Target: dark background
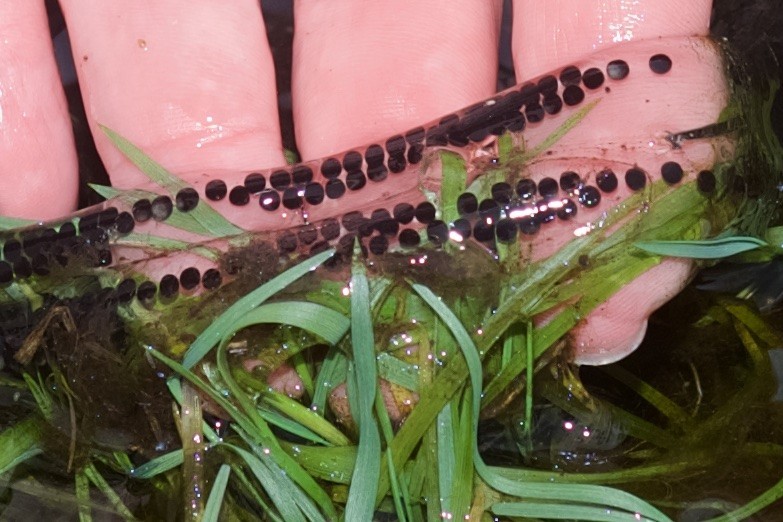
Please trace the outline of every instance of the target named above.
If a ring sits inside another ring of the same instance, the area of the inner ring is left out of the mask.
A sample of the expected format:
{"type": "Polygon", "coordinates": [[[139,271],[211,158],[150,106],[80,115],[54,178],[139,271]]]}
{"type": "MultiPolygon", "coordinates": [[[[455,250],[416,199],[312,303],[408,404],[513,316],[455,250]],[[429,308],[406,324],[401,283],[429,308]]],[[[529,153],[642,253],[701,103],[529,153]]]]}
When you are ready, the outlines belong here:
{"type": "MultiPolygon", "coordinates": [[[[744,59],[751,63],[751,69],[771,77],[781,75],[779,58],[783,56],[783,0],[716,0],[713,11],[712,30],[716,36],[726,38],[744,59]]],[[[84,111],[72,59],[64,20],[56,0],[46,0],[51,32],[60,71],[71,112],[80,164],[81,185],[80,194],[80,208],[97,202],[101,199],[85,185],[88,181],[108,185],[108,177],[93,144],[84,111]]],[[[263,0],[262,7],[277,73],[278,102],[284,148],[295,151],[290,84],[293,26],[293,0],[263,0]]],[[[498,90],[516,84],[510,50],[511,15],[511,0],[505,0],[503,26],[499,48],[498,90]]],[[[773,119],[778,135],[783,137],[783,96],[779,93],[773,112],[773,119]]]]}

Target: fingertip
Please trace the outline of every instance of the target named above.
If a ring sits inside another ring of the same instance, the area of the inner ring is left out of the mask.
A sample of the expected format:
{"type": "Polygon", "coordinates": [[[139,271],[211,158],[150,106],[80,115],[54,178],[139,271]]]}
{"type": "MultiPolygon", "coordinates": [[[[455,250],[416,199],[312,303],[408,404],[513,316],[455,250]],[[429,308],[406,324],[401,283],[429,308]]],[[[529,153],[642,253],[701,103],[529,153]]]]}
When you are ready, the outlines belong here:
{"type": "Polygon", "coordinates": [[[304,159],[314,158],[391,135],[447,114],[494,93],[496,84],[500,5],[497,1],[473,0],[462,3],[460,9],[455,9],[452,0],[439,0],[423,5],[415,0],[370,3],[353,0],[314,2],[305,0],[296,3],[293,72],[293,104],[298,147],[304,159]]]}
{"type": "Polygon", "coordinates": [[[512,38],[512,50],[518,78],[530,78],[544,73],[556,67],[577,61],[581,58],[608,46],[624,42],[675,36],[703,36],[709,33],[712,0],[633,0],[560,0],[553,2],[543,2],[539,0],[514,0],[514,16],[512,38]]]}
{"type": "Polygon", "coordinates": [[[570,335],[570,346],[573,353],[573,362],[578,365],[597,366],[611,364],[623,359],[632,353],[640,346],[644,339],[648,325],[648,319],[637,320],[633,322],[619,323],[610,319],[596,318],[573,330],[570,335]]]}
{"type": "Polygon", "coordinates": [[[613,363],[627,356],[640,346],[647,330],[649,316],[683,289],[693,271],[693,264],[689,259],[667,258],[631,282],[590,313],[570,334],[569,343],[575,363],[587,365],[601,365],[613,363]]]}
{"type": "Polygon", "coordinates": [[[76,208],[78,184],[78,166],[68,108],[54,57],[44,2],[0,2],[0,215],[34,219],[48,219],[62,216],[76,208]]]}
{"type": "Polygon", "coordinates": [[[70,35],[76,65],[88,118],[97,147],[116,187],[139,187],[148,181],[111,143],[97,125],[105,125],[132,142],[170,171],[188,180],[211,171],[243,171],[284,163],[280,135],[274,67],[258,2],[254,0],[238,0],[226,3],[209,0],[165,0],[146,2],[63,0],[62,4],[70,35]]]}

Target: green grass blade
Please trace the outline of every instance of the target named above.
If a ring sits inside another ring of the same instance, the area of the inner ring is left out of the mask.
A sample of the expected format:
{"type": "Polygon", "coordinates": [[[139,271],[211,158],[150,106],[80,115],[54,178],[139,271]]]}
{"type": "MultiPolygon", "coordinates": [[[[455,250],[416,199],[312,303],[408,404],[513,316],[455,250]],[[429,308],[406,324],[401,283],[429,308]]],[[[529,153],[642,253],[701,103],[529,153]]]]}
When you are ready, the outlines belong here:
{"type": "Polygon", "coordinates": [[[434,499],[426,504],[425,518],[428,520],[436,520],[440,519],[443,513],[442,502],[440,502],[440,489],[439,480],[440,476],[438,462],[437,446],[438,446],[436,425],[431,424],[423,435],[418,453],[422,457],[424,473],[421,490],[421,498],[434,499]]]}
{"type": "Polygon", "coordinates": [[[323,417],[300,403],[280,393],[270,391],[268,383],[262,380],[256,379],[246,372],[236,370],[237,382],[262,394],[262,399],[266,405],[275,409],[257,408],[258,412],[266,422],[311,442],[321,445],[347,445],[351,442],[341,431],[323,417]]]}
{"type": "MultiPolygon", "coordinates": [[[[197,217],[195,209],[186,213],[181,212],[175,208],[166,220],[166,225],[175,228],[208,238],[217,238],[237,235],[243,233],[241,229],[231,230],[221,230],[219,226],[212,226],[218,230],[210,229],[209,225],[205,226],[197,217]]],[[[124,190],[109,186],[95,184],[91,184],[90,187],[101,196],[107,199],[116,199],[129,206],[133,205],[137,200],[142,199],[151,200],[161,195],[155,192],[139,189],[134,189],[124,190]]],[[[117,242],[122,242],[125,238],[119,238],[117,242]]],[[[158,236],[152,236],[154,239],[158,236]]]]}
{"type": "Polygon", "coordinates": [[[688,424],[691,420],[687,413],[669,398],[653,387],[628,371],[621,367],[616,365],[607,366],[600,368],[603,372],[609,375],[636,393],[654,407],[671,421],[677,424],[682,425],[688,424]]]}
{"type": "Polygon", "coordinates": [[[302,425],[296,421],[289,418],[275,411],[259,408],[258,410],[263,419],[269,424],[301,438],[315,444],[326,446],[330,445],[329,441],[319,435],[315,432],[302,425]]]}
{"type": "Polygon", "coordinates": [[[386,352],[378,353],[377,359],[379,376],[385,380],[411,391],[418,391],[419,383],[418,369],[416,365],[407,363],[386,352]]]}
{"type": "Polygon", "coordinates": [[[105,133],[108,138],[115,146],[121,152],[144,174],[153,182],[170,192],[175,193],[179,190],[188,186],[187,183],[170,173],[159,164],[150,158],[137,147],[128,140],[106,126],[99,125],[100,129],[105,133]]]}
{"type": "Polygon", "coordinates": [[[441,202],[442,215],[441,219],[447,223],[453,222],[459,217],[459,213],[457,209],[457,198],[466,190],[467,176],[465,162],[461,155],[455,153],[450,151],[440,151],[439,155],[442,167],[442,182],[440,198],[441,202]]]}
{"type": "Polygon", "coordinates": [[[444,323],[453,336],[461,350],[470,370],[470,384],[474,387],[473,394],[477,396],[481,395],[481,361],[478,354],[478,350],[468,332],[459,320],[443,302],[440,298],[433,293],[428,287],[420,284],[413,284],[412,288],[433,310],[444,323]]]}
{"type": "Polygon", "coordinates": [[[506,163],[515,149],[514,143],[514,139],[511,133],[505,133],[497,138],[498,158],[502,164],[506,163]]]}
{"type": "Polygon", "coordinates": [[[203,515],[202,522],[218,522],[220,519],[220,513],[231,470],[230,464],[222,464],[213,482],[203,515]]]}
{"type": "Polygon", "coordinates": [[[526,352],[525,399],[525,424],[524,431],[528,454],[532,454],[532,436],[534,399],[533,394],[534,364],[535,356],[533,338],[533,322],[529,320],[526,322],[525,335],[526,352]]]}
{"type": "Polygon", "coordinates": [[[249,446],[253,454],[259,459],[275,474],[280,475],[277,479],[278,485],[284,488],[308,520],[314,521],[331,520],[337,517],[336,513],[330,499],[321,487],[310,476],[305,474],[308,481],[303,480],[299,475],[303,470],[285,453],[281,454],[268,446],[260,446],[253,441],[247,433],[240,429],[234,429],[249,446]],[[321,507],[320,513],[317,506],[321,507]]]}
{"type": "Polygon", "coordinates": [[[765,238],[770,245],[779,253],[783,253],[783,226],[776,226],[768,229],[765,234],[765,238]]]}
{"type": "Polygon", "coordinates": [[[89,481],[83,469],[81,469],[76,472],[74,479],[75,485],[75,493],[77,501],[79,521],[82,522],[90,522],[93,520],[91,510],[90,488],[89,481]]]}
{"type": "Polygon", "coordinates": [[[38,222],[32,220],[26,219],[9,217],[5,216],[0,216],[0,231],[5,231],[12,230],[16,228],[21,228],[33,225],[38,222]]]}
{"type": "MultiPolygon", "coordinates": [[[[271,522],[285,522],[268,502],[268,498],[262,495],[257,488],[247,476],[240,465],[236,461],[231,464],[233,475],[237,484],[237,489],[255,504],[254,508],[262,513],[264,517],[268,518],[271,522]]],[[[249,517],[244,520],[253,520],[249,517]]]]}
{"type": "Polygon", "coordinates": [[[0,475],[5,473],[11,470],[21,463],[41,453],[42,453],[41,442],[42,433],[39,421],[34,417],[29,417],[11,426],[7,427],[0,432],[0,475]]]}
{"type": "MultiPolygon", "coordinates": [[[[130,474],[134,467],[128,454],[122,451],[113,451],[110,457],[106,457],[105,463],[115,469],[117,469],[128,474],[130,474]]],[[[96,458],[101,458],[100,456],[96,456],[96,458]]]]}
{"type": "Polygon", "coordinates": [[[147,351],[150,355],[164,364],[184,378],[193,385],[202,391],[225,411],[228,413],[232,420],[241,425],[250,426],[250,420],[232,403],[223,396],[220,392],[209,385],[191,371],[172,359],[151,347],[147,347],[147,351]]]}
{"type": "MultiPolygon", "coordinates": [[[[390,450],[385,453],[387,467],[395,510],[399,522],[407,522],[413,519],[410,494],[407,487],[407,484],[402,481],[399,473],[393,461],[392,451],[390,450]]],[[[383,398],[380,394],[376,394],[375,401],[375,411],[378,418],[382,436],[387,445],[392,440],[394,435],[390,419],[383,398]]]]}
{"type": "Polygon", "coordinates": [[[451,510],[454,520],[468,520],[472,501],[474,481],[473,480],[474,471],[473,454],[473,416],[471,399],[472,395],[471,390],[467,389],[462,395],[461,400],[454,399],[452,403],[454,404],[453,410],[459,413],[453,424],[455,444],[453,450],[455,455],[454,464],[454,478],[450,492],[451,502],[451,510]]]}
{"type": "Polygon", "coordinates": [[[23,378],[38,407],[39,410],[45,419],[50,420],[52,419],[54,408],[53,400],[51,395],[44,386],[27,373],[23,373],[23,378]]]}
{"type": "Polygon", "coordinates": [[[119,496],[99,472],[91,462],[84,469],[85,475],[96,488],[104,494],[118,514],[124,519],[130,521],[137,520],[134,516],[123,502],[119,496]]]}
{"type": "Polygon", "coordinates": [[[698,259],[720,259],[768,246],[766,242],[753,237],[739,237],[686,241],[642,241],[634,243],[635,247],[653,254],[674,257],[698,259]]]}
{"type": "Polygon", "coordinates": [[[596,100],[589,103],[581,109],[576,112],[571,116],[560,126],[552,133],[546,137],[543,141],[532,149],[525,152],[519,160],[522,164],[527,163],[555,145],[561,139],[577,126],[596,106],[600,100],[596,100]]]}
{"type": "Polygon", "coordinates": [[[193,387],[186,384],[182,386],[182,401],[180,407],[179,424],[183,453],[183,464],[181,469],[183,513],[190,519],[197,520],[203,516],[204,504],[204,476],[203,459],[206,448],[203,435],[201,431],[202,419],[200,398],[193,387]]]}
{"type": "Polygon", "coordinates": [[[296,501],[297,497],[303,494],[297,490],[291,481],[278,469],[272,469],[263,461],[252,453],[232,444],[224,444],[240,457],[265,490],[282,518],[287,522],[306,522],[305,517],[296,501]]]}
{"type": "Polygon", "coordinates": [[[283,414],[318,434],[331,444],[338,446],[346,446],[352,444],[349,438],[341,431],[332,424],[310,409],[305,407],[298,402],[282,394],[274,392],[266,392],[263,396],[264,402],[275,408],[283,414]]]}
{"type": "MultiPolygon", "coordinates": [[[[178,405],[182,406],[183,402],[183,389],[181,380],[177,379],[168,379],[166,383],[168,388],[178,405]]],[[[207,422],[202,420],[201,429],[208,441],[213,444],[217,444],[221,439],[214,430],[207,422]]]]}
{"type": "Polygon", "coordinates": [[[635,517],[636,513],[593,506],[577,505],[568,505],[552,503],[524,502],[514,503],[505,502],[494,504],[491,508],[492,513],[499,516],[514,517],[541,518],[551,520],[574,520],[596,522],[626,522],[633,521],[648,522],[656,520],[643,517],[635,517]]]}
{"type": "Polygon", "coordinates": [[[483,462],[481,467],[477,466],[479,473],[486,482],[499,491],[523,499],[532,499],[559,502],[568,502],[581,504],[587,506],[600,507],[604,510],[620,510],[632,513],[636,513],[655,521],[672,522],[667,516],[651,505],[635,496],[618,489],[590,484],[549,484],[523,481],[517,469],[486,466],[483,462]]]}
{"type": "Polygon", "coordinates": [[[309,361],[301,351],[293,354],[289,359],[289,363],[299,377],[303,389],[306,396],[311,397],[313,396],[314,388],[312,372],[313,368],[309,361]]]}
{"type": "Polygon", "coordinates": [[[260,305],[269,298],[319,266],[333,255],[334,250],[330,249],[310,258],[285,271],[237,301],[207,327],[191,345],[183,357],[182,364],[183,368],[190,368],[203,358],[211,349],[223,339],[228,328],[234,323],[260,305]]]}
{"type": "Polygon", "coordinates": [[[770,347],[776,347],[783,346],[783,336],[778,329],[773,329],[771,325],[760,316],[756,308],[747,303],[738,301],[724,297],[719,297],[718,301],[723,308],[748,328],[756,336],[770,347]]]}
{"type": "Polygon", "coordinates": [[[453,409],[453,402],[445,406],[439,413],[435,427],[437,435],[436,439],[439,497],[441,503],[440,512],[446,514],[450,518],[455,515],[452,503],[452,489],[454,488],[456,460],[455,452],[456,446],[454,438],[453,409]]]}
{"type": "Polygon", "coordinates": [[[338,343],[347,332],[350,326],[350,320],[342,314],[325,306],[305,301],[287,301],[264,304],[246,314],[233,323],[226,336],[230,337],[239,330],[255,324],[281,324],[297,327],[319,336],[328,343],[333,345],[338,343]]]}
{"type": "Polygon", "coordinates": [[[744,505],[736,510],[711,520],[710,522],[736,522],[748,519],[758,512],[783,498],[783,479],[768,490],[748,503],[744,505]]]}
{"type": "Polygon", "coordinates": [[[142,480],[151,478],[166,472],[179,466],[184,462],[184,454],[182,449],[177,449],[153,459],[133,469],[130,474],[133,478],[142,480]]]}
{"type": "Polygon", "coordinates": [[[328,396],[335,387],[346,380],[347,370],[347,360],[345,355],[336,347],[331,347],[327,354],[325,359],[321,366],[315,381],[315,392],[312,403],[311,408],[322,416],[326,409],[326,401],[328,396]]]}
{"type": "Polygon", "coordinates": [[[377,388],[377,374],[375,352],[375,342],[371,315],[369,286],[363,263],[357,260],[353,264],[351,284],[351,341],[355,371],[349,373],[353,390],[358,394],[352,405],[352,414],[359,427],[359,440],[357,457],[345,510],[345,520],[372,520],[374,511],[374,501],[379,482],[381,453],[380,434],[373,414],[373,410],[377,388]]]}
{"type": "MultiPolygon", "coordinates": [[[[137,147],[114,131],[103,125],[99,125],[112,143],[143,173],[152,181],[167,190],[173,196],[181,189],[189,186],[186,182],[170,173],[159,164],[151,159],[137,147]]],[[[245,232],[233,224],[202,200],[194,209],[187,213],[188,217],[197,223],[212,236],[223,237],[240,234],[245,232]]],[[[180,211],[175,209],[172,217],[176,214],[183,215],[180,211]]]]}
{"type": "Polygon", "coordinates": [[[337,484],[348,485],[355,465],[356,457],[356,446],[345,446],[321,447],[296,444],[281,441],[281,445],[313,478],[327,482],[337,484]]]}
{"type": "Polygon", "coordinates": [[[222,253],[217,249],[204,246],[196,246],[192,243],[168,238],[155,236],[150,234],[142,234],[134,232],[114,240],[114,244],[149,250],[153,249],[167,253],[174,251],[185,251],[195,254],[212,261],[218,261],[222,253]]]}

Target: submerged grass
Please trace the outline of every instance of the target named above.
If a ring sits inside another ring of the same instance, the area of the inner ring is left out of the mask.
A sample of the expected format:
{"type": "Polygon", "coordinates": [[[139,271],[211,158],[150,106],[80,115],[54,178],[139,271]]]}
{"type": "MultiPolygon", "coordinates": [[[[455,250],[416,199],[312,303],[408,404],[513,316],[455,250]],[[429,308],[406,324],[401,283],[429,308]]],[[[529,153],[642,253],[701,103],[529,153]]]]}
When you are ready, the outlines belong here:
{"type": "Polygon", "coordinates": [[[378,384],[375,357],[375,344],[370,305],[370,292],[364,264],[355,252],[350,286],[351,298],[351,344],[353,352],[352,363],[349,363],[347,386],[352,418],[358,423],[359,432],[356,459],[345,509],[345,519],[350,520],[371,520],[374,512],[374,492],[377,488],[380,470],[381,444],[378,424],[373,414],[378,384]]]}

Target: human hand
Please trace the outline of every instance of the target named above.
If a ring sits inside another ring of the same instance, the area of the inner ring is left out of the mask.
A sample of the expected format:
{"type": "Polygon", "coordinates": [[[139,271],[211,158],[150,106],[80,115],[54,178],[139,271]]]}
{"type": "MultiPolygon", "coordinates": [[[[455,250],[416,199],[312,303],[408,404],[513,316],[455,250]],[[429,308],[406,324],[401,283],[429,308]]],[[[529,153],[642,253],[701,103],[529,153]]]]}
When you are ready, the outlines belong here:
{"type": "MultiPolygon", "coordinates": [[[[242,183],[247,172],[285,164],[279,132],[273,66],[257,2],[176,1],[138,2],[68,0],[63,2],[88,117],[98,149],[115,187],[149,187],[149,182],[109,141],[96,125],[112,127],[174,173],[198,187],[203,199],[206,182],[217,177],[231,186],[242,183]]],[[[716,162],[711,142],[692,143],[675,152],[659,139],[660,132],[688,130],[715,122],[728,96],[717,56],[706,42],[684,37],[707,34],[711,2],[638,1],[629,7],[625,1],[516,1],[513,48],[519,82],[587,60],[603,65],[620,58],[633,66],[627,80],[605,79],[613,95],[596,91],[604,101],[543,160],[533,163],[526,174],[538,181],[573,169],[591,186],[607,166],[618,172],[619,188],[603,194],[605,203],[617,203],[632,192],[622,176],[637,163],[655,180],[665,162],[679,162],[690,179],[716,162]],[[647,62],[653,55],[666,54],[675,64],[660,83],[647,62]]],[[[298,148],[303,160],[311,160],[388,138],[495,94],[500,3],[483,0],[466,1],[456,10],[454,1],[411,2],[297,2],[293,70],[293,98],[298,148]]],[[[0,72],[0,115],[0,213],[48,220],[74,210],[77,174],[69,122],[46,32],[45,15],[41,3],[0,1],[0,72]]],[[[690,275],[690,262],[665,260],[594,311],[572,335],[571,343],[579,363],[604,363],[621,357],[640,344],[649,314],[678,291],[690,275]]],[[[402,180],[414,177],[390,177],[339,199],[328,199],[313,212],[323,218],[362,208],[371,210],[415,189],[402,180]]],[[[296,218],[238,208],[226,199],[209,203],[234,222],[257,231],[297,225],[296,218]]],[[[533,241],[534,258],[546,257],[573,238],[573,222],[543,226],[533,241]]],[[[563,121],[570,108],[527,127],[525,137],[538,142],[563,121]]],[[[579,221],[596,220],[606,205],[579,209],[579,221]]]]}

